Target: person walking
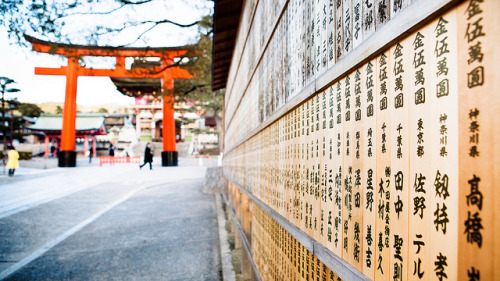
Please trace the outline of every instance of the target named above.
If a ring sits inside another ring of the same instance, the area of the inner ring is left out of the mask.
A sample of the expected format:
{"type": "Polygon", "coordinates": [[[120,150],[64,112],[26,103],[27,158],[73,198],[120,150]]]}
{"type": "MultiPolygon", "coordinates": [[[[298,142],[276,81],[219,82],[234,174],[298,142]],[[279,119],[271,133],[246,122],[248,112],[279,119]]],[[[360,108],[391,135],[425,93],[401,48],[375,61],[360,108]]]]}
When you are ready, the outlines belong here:
{"type": "Polygon", "coordinates": [[[114,144],[110,142],[109,149],[109,156],[113,156],[114,158],[115,152],[115,146],[113,145],[114,144]]]}
{"type": "Polygon", "coordinates": [[[51,142],[50,145],[50,156],[51,158],[56,157],[56,148],[55,144],[51,142]]]}
{"type": "Polygon", "coordinates": [[[93,149],[92,145],[90,145],[87,153],[88,153],[89,160],[89,164],[93,163],[92,162],[93,153],[93,149]]]}
{"type": "Polygon", "coordinates": [[[6,166],[6,167],[8,170],[8,176],[14,176],[15,170],[15,169],[19,168],[19,163],[18,158],[19,160],[19,154],[12,145],[9,145],[8,148],[8,160],[6,166]]]}
{"type": "Polygon", "coordinates": [[[145,149],[144,158],[144,163],[138,167],[140,167],[140,169],[143,169],[141,168],[147,164],[145,163],[149,163],[150,169],[151,170],[152,170],[153,154],[150,146],[151,144],[152,143],[148,142],[145,149]]]}

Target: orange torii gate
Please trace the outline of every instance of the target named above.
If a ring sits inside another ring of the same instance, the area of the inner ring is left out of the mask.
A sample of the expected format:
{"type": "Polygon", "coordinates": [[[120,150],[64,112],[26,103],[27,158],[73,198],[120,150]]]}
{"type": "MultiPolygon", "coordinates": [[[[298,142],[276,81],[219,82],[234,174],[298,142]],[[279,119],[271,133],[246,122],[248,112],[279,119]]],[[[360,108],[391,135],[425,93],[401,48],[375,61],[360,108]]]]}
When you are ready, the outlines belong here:
{"type": "Polygon", "coordinates": [[[102,76],[128,78],[161,78],[161,85],[164,92],[163,107],[163,139],[162,166],[177,166],[178,156],[176,149],[174,112],[173,79],[188,79],[193,77],[187,70],[172,66],[175,58],[180,57],[188,51],[189,47],[143,48],[103,47],[62,44],[44,41],[25,35],[26,40],[31,43],[34,51],[52,54],[65,55],[68,60],[68,65],[57,68],[51,68],[35,67],[35,75],[66,75],[66,91],[63,112],[63,122],[61,136],[61,150],[58,156],[59,160],[58,167],[76,167],[76,153],[75,149],[76,131],[75,127],[76,113],[76,103],[77,81],[78,76],[102,76]],[[116,57],[116,64],[114,69],[96,69],[79,66],[78,61],[83,56],[116,57]],[[163,65],[153,68],[143,68],[125,69],[125,57],[157,57],[161,59],[163,65]]]}

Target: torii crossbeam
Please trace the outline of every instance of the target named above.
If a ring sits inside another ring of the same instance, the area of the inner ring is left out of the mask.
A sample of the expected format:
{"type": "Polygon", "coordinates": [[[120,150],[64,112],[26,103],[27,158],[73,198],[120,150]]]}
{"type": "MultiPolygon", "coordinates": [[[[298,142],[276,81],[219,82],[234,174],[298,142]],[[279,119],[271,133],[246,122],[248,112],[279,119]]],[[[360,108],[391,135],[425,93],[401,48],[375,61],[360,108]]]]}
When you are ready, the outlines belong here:
{"type": "Polygon", "coordinates": [[[65,55],[68,60],[67,66],[62,66],[58,68],[51,68],[35,67],[35,75],[66,75],[66,91],[63,112],[63,123],[61,135],[61,149],[58,163],[59,167],[76,167],[76,153],[75,149],[76,131],[75,127],[76,111],[77,76],[102,76],[128,78],[160,78],[164,94],[163,103],[163,139],[162,166],[178,166],[178,155],[176,150],[175,131],[173,85],[173,79],[189,79],[194,77],[187,70],[174,66],[174,58],[180,57],[187,53],[190,47],[144,48],[104,47],[63,44],[44,41],[25,35],[26,40],[31,43],[34,51],[52,54],[65,55]],[[96,69],[79,66],[78,59],[83,56],[116,57],[115,69],[96,69]],[[159,57],[163,65],[155,68],[143,68],[125,69],[125,57],[159,57]]]}

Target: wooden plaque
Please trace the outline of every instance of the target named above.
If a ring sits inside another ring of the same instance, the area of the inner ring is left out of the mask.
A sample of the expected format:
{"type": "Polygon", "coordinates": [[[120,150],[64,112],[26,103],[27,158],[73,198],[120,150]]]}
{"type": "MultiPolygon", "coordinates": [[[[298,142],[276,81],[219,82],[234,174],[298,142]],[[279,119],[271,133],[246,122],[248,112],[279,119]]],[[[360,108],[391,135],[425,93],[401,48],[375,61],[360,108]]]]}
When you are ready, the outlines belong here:
{"type": "Polygon", "coordinates": [[[375,9],[374,13],[375,19],[375,29],[377,30],[379,29],[386,23],[390,20],[390,0],[375,0],[375,9]]]}
{"type": "Polygon", "coordinates": [[[365,178],[364,163],[365,159],[364,146],[365,139],[363,135],[365,118],[364,114],[365,110],[366,80],[366,72],[363,71],[364,66],[355,71],[352,76],[354,78],[351,96],[352,105],[351,116],[352,120],[351,141],[351,153],[350,157],[352,162],[352,221],[353,235],[351,244],[353,264],[357,270],[362,271],[363,259],[364,255],[363,250],[364,243],[363,242],[364,233],[363,214],[364,212],[362,204],[364,203],[364,186],[363,182],[365,178]]]}
{"type": "Polygon", "coordinates": [[[376,18],[376,12],[380,13],[379,10],[375,10],[375,0],[365,0],[367,1],[363,1],[363,22],[362,26],[363,36],[363,40],[365,40],[375,32],[376,18]]]}
{"type": "Polygon", "coordinates": [[[353,132],[354,121],[353,114],[353,98],[352,98],[354,78],[351,74],[344,79],[344,90],[343,94],[344,100],[343,104],[344,108],[344,117],[343,132],[344,146],[343,164],[342,168],[344,169],[343,176],[342,219],[342,224],[341,228],[343,233],[343,239],[342,246],[343,250],[342,258],[350,264],[354,266],[353,249],[354,225],[353,220],[353,179],[354,175],[353,166],[354,141],[353,132]]]}
{"type": "Polygon", "coordinates": [[[344,40],[343,47],[343,51],[344,55],[349,52],[353,49],[353,16],[352,1],[343,1],[343,35],[344,33],[343,40],[344,40]]]}
{"type": "Polygon", "coordinates": [[[409,120],[410,96],[409,90],[411,81],[410,77],[407,73],[411,71],[412,65],[412,51],[411,40],[407,38],[395,44],[390,50],[391,64],[391,73],[389,77],[391,92],[389,103],[391,130],[390,148],[391,152],[391,179],[390,194],[391,198],[390,203],[390,251],[391,255],[390,262],[390,274],[395,281],[404,280],[407,275],[408,269],[408,232],[409,186],[409,128],[410,124],[409,120]]]}
{"type": "Polygon", "coordinates": [[[495,231],[499,228],[499,208],[496,199],[498,195],[499,159],[498,141],[499,105],[498,91],[499,85],[500,69],[498,62],[499,57],[497,48],[500,36],[498,11],[500,7],[499,1],[467,1],[458,6],[456,13],[457,19],[458,53],[458,93],[459,105],[458,112],[459,168],[458,179],[460,188],[458,202],[458,280],[497,280],[500,276],[499,238],[495,231]]]}
{"type": "Polygon", "coordinates": [[[335,29],[336,35],[335,46],[336,50],[335,55],[336,61],[338,61],[343,57],[344,51],[344,20],[343,13],[344,15],[343,5],[343,1],[335,0],[335,16],[336,22],[335,29]]]}
{"type": "Polygon", "coordinates": [[[361,205],[363,212],[363,237],[362,235],[363,246],[362,257],[363,255],[362,271],[364,275],[373,280],[375,275],[376,232],[376,223],[377,205],[376,201],[377,193],[377,163],[376,159],[377,141],[377,112],[376,108],[377,102],[377,61],[374,59],[366,64],[361,70],[364,75],[365,90],[362,95],[363,107],[363,125],[361,133],[364,140],[362,144],[364,148],[362,152],[362,187],[363,200],[361,205]]]}
{"type": "Polygon", "coordinates": [[[432,102],[430,98],[434,90],[433,80],[434,69],[431,65],[434,43],[433,29],[432,25],[428,25],[417,32],[410,35],[411,45],[411,51],[413,58],[411,68],[407,71],[410,77],[409,92],[411,94],[409,108],[410,113],[409,150],[410,167],[409,176],[409,218],[408,275],[408,280],[424,280],[432,275],[433,265],[430,255],[433,215],[431,201],[433,189],[433,173],[429,163],[432,159],[431,150],[433,133],[431,126],[432,121],[429,114],[432,110],[432,102]]]}
{"type": "Polygon", "coordinates": [[[352,0],[352,4],[353,24],[353,35],[352,33],[353,41],[353,48],[355,48],[359,45],[360,45],[363,40],[363,7],[364,5],[362,0],[352,0]]]}
{"type": "Polygon", "coordinates": [[[334,103],[335,110],[334,111],[333,138],[333,144],[334,148],[333,157],[333,165],[334,189],[333,193],[334,203],[334,211],[332,216],[333,222],[333,231],[332,235],[333,251],[337,256],[342,257],[343,249],[343,209],[344,182],[343,178],[344,172],[343,163],[344,151],[343,124],[345,123],[344,118],[344,105],[343,101],[344,99],[343,95],[345,80],[344,78],[333,85],[333,91],[335,96],[334,103]]]}
{"type": "Polygon", "coordinates": [[[335,46],[336,36],[335,25],[336,27],[335,8],[335,0],[327,0],[327,13],[328,11],[327,18],[327,46],[328,64],[328,68],[331,68],[335,63],[335,54],[336,50],[335,46]]]}

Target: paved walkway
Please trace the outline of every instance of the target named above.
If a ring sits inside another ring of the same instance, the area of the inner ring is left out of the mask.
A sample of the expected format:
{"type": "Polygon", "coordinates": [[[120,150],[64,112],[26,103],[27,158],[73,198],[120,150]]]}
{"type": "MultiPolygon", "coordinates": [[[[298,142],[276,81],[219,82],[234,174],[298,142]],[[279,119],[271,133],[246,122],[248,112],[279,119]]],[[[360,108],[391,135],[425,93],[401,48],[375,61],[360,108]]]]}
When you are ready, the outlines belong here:
{"type": "Polygon", "coordinates": [[[189,160],[180,161],[180,167],[160,167],[156,158],[153,170],[145,167],[141,170],[135,165],[95,166],[41,170],[20,168],[14,178],[0,177],[0,279],[11,280],[220,280],[220,257],[214,196],[202,192],[205,168],[188,166],[193,162],[189,160]]]}

